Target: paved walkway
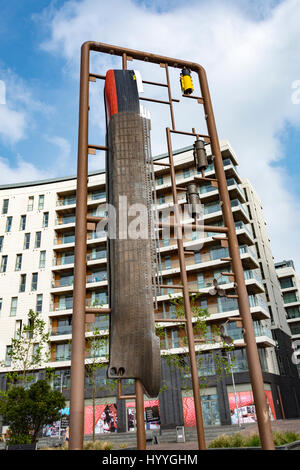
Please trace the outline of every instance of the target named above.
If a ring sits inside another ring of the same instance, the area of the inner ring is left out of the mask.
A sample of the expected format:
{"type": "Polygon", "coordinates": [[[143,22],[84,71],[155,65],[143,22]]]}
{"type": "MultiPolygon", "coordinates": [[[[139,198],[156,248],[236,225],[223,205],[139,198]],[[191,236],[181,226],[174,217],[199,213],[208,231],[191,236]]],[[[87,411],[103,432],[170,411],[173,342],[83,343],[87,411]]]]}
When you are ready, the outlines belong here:
{"type": "MultiPolygon", "coordinates": [[[[156,445],[147,445],[147,450],[198,450],[198,443],[194,441],[190,441],[183,443],[164,443],[156,445]]],[[[291,431],[296,432],[300,434],[300,419],[296,419],[294,420],[279,420],[271,423],[272,431],[291,431]]],[[[258,428],[257,424],[246,424],[244,429],[240,431],[242,435],[247,435],[255,433],[258,433],[258,428]]]]}

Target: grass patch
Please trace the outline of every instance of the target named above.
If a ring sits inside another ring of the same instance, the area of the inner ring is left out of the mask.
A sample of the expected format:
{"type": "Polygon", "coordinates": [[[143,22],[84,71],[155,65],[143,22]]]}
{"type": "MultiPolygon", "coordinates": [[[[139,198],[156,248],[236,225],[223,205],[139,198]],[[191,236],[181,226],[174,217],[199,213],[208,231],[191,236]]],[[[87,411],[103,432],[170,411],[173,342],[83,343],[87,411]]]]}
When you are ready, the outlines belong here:
{"type": "MultiPolygon", "coordinates": [[[[208,448],[224,448],[247,447],[260,447],[261,445],[260,438],[258,434],[252,434],[248,436],[243,436],[240,432],[232,435],[228,435],[224,434],[219,436],[209,444],[208,448]]],[[[273,431],[273,437],[275,446],[278,446],[291,443],[300,440],[300,434],[291,431],[285,432],[273,431]]]]}

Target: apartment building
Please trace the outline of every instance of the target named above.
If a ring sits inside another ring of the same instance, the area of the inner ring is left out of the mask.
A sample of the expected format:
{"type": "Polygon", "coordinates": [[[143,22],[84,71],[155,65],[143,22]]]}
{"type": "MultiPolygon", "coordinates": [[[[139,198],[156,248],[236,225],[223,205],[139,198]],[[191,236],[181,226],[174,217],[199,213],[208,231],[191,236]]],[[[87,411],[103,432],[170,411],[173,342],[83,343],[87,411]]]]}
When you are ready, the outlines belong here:
{"type": "MultiPolygon", "coordinates": [[[[280,285],[286,316],[287,322],[291,332],[292,340],[296,341],[300,339],[300,280],[295,270],[294,262],[291,260],[279,262],[275,263],[276,272],[280,285]]],[[[300,373],[300,366],[298,363],[298,369],[300,373]]]]}
{"type": "MultiPolygon", "coordinates": [[[[62,391],[69,400],[72,320],[76,193],[76,177],[67,177],[37,182],[0,186],[0,294],[0,360],[6,360],[6,368],[2,368],[0,379],[1,388],[6,388],[5,374],[10,368],[8,352],[11,338],[22,328],[30,308],[39,311],[50,331],[51,361],[46,365],[54,368],[56,372],[53,386],[62,391]]],[[[206,425],[229,424],[239,419],[250,420],[253,415],[253,400],[242,330],[236,322],[226,320],[239,316],[237,300],[231,297],[211,295],[214,277],[226,294],[235,294],[235,287],[231,277],[222,273],[231,271],[227,248],[222,246],[215,233],[205,233],[201,238],[196,234],[184,240],[184,246],[190,252],[186,256],[188,280],[191,289],[201,290],[202,296],[194,304],[208,312],[207,341],[197,342],[196,348],[199,359],[199,377],[206,379],[202,392],[203,416],[206,425]],[[232,338],[235,348],[230,358],[234,363],[233,374],[217,376],[216,358],[222,350],[221,338],[216,337],[213,326],[223,324],[226,334],[232,338]],[[240,409],[236,410],[236,399],[240,409]]],[[[249,200],[247,182],[242,181],[237,170],[237,159],[229,143],[225,141],[220,144],[244,272],[266,392],[272,418],[299,416],[300,390],[299,379],[290,372],[281,376],[276,349],[279,343],[272,333],[274,326],[288,334],[290,329],[282,317],[281,293],[275,282],[270,250],[258,253],[256,244],[257,218],[249,200]]],[[[184,424],[189,427],[195,425],[192,403],[193,399],[189,374],[171,366],[166,358],[169,354],[177,354],[188,364],[184,329],[176,322],[162,322],[158,323],[161,334],[162,374],[163,388],[156,400],[145,399],[147,426],[171,427],[184,424]]],[[[87,306],[107,305],[107,275],[106,232],[89,231],[87,238],[87,263],[86,296],[87,306]]],[[[118,431],[132,430],[134,426],[134,403],[118,399],[116,390],[112,391],[104,369],[100,369],[98,378],[99,386],[97,401],[98,413],[113,409],[117,416],[118,431]]],[[[160,275],[164,284],[174,285],[180,283],[180,272],[176,241],[170,237],[159,236],[160,275]]],[[[221,208],[217,189],[208,182],[199,184],[199,192],[205,224],[218,226],[223,224],[221,208]]],[[[104,170],[88,175],[88,215],[104,215],[106,198],[104,170]]],[[[157,207],[165,221],[172,206],[171,183],[168,167],[155,166],[155,188],[157,207]]],[[[176,179],[179,187],[191,181],[196,173],[191,146],[174,152],[176,179]]],[[[94,323],[86,323],[86,364],[91,359],[90,341],[95,326],[101,330],[103,342],[98,354],[103,359],[108,354],[109,317],[97,314],[94,323]]],[[[180,295],[171,288],[158,291],[156,318],[173,319],[176,314],[172,300],[180,295]]],[[[91,388],[87,378],[86,387],[86,416],[85,433],[91,433],[91,388]]],[[[208,145],[207,150],[211,162],[205,172],[206,176],[214,177],[214,166],[208,145]]],[[[178,191],[179,205],[186,203],[185,191],[178,191]]],[[[125,383],[129,394],[132,390],[132,380],[125,383]]],[[[167,163],[166,154],[154,158],[167,163]]],[[[36,377],[42,377],[42,370],[36,373],[36,377]]]]}

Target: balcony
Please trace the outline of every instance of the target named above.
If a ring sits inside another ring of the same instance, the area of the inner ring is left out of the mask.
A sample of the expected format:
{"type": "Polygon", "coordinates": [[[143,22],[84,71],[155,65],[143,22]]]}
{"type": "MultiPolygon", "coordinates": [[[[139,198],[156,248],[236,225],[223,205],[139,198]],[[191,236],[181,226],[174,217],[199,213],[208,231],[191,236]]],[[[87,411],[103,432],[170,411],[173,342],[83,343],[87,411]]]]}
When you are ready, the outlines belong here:
{"type": "Polygon", "coordinates": [[[66,235],[62,237],[55,237],[54,240],[54,246],[58,247],[62,247],[64,245],[70,244],[74,244],[75,242],[75,233],[73,234],[66,235]]]}
{"type": "Polygon", "coordinates": [[[58,217],[55,220],[55,226],[62,226],[71,224],[75,224],[76,216],[74,215],[68,215],[70,216],[58,217]]]}
{"type": "Polygon", "coordinates": [[[56,202],[56,206],[58,207],[62,207],[66,206],[75,205],[76,203],[76,195],[67,197],[61,198],[59,198],[56,202]]]}
{"type": "Polygon", "coordinates": [[[61,257],[54,257],[53,260],[53,266],[58,266],[73,265],[74,263],[74,254],[70,255],[69,255],[61,257]]]}
{"type": "Polygon", "coordinates": [[[51,336],[69,335],[73,334],[72,333],[72,325],[67,326],[54,328],[52,328],[51,332],[51,336]]]}

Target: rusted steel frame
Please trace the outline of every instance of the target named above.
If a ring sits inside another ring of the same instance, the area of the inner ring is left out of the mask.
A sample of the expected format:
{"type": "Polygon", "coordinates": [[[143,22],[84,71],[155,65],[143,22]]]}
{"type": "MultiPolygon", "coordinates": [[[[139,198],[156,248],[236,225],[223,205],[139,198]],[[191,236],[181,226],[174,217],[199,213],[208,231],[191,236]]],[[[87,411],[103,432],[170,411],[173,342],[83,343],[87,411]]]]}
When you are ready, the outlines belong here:
{"type": "MultiPolygon", "coordinates": [[[[194,336],[192,320],[192,316],[188,285],[185,260],[184,248],[181,234],[180,232],[177,241],[181,278],[183,288],[184,310],[185,308],[186,326],[189,352],[192,384],[193,389],[194,403],[196,419],[197,435],[199,449],[204,450],[206,449],[203,418],[198,375],[197,362],[196,358],[194,336]]],[[[177,224],[181,229],[180,217],[178,209],[178,200],[176,186],[176,179],[172,148],[170,129],[167,127],[166,132],[167,139],[171,178],[175,217],[177,224]]]]}
{"type": "Polygon", "coordinates": [[[168,94],[170,106],[170,113],[171,117],[172,129],[175,130],[175,121],[174,116],[173,101],[176,101],[172,99],[171,87],[170,83],[169,74],[168,64],[165,64],[166,77],[168,88],[168,94]]]}
{"type": "Polygon", "coordinates": [[[168,85],[163,83],[156,82],[150,81],[142,80],[142,84],[143,83],[151,85],[164,87],[168,87],[168,85]]]}
{"type": "Polygon", "coordinates": [[[192,99],[196,99],[198,101],[200,100],[202,104],[203,102],[203,98],[198,96],[190,95],[181,94],[183,95],[181,96],[187,98],[192,99]]]}
{"type": "Polygon", "coordinates": [[[108,149],[108,147],[107,146],[95,145],[88,145],[88,149],[92,149],[99,150],[107,151],[108,149]]]}
{"type": "Polygon", "coordinates": [[[105,78],[105,75],[101,75],[94,73],[89,73],[89,77],[92,77],[98,79],[105,80],[106,76],[105,78]]]}
{"type": "Polygon", "coordinates": [[[165,166],[170,167],[170,164],[166,163],[162,163],[156,162],[153,161],[153,164],[156,165],[161,166],[165,166]]]}
{"type": "Polygon", "coordinates": [[[266,398],[264,390],[264,383],[259,358],[250,308],[247,290],[245,282],[243,268],[240,256],[238,241],[236,234],[226,179],[218,137],[208,85],[205,70],[199,66],[197,70],[200,84],[201,91],[204,101],[204,107],[206,118],[208,131],[211,141],[211,149],[214,160],[215,171],[218,182],[219,193],[222,204],[222,211],[225,225],[228,229],[228,239],[230,256],[232,259],[232,267],[237,285],[236,289],[238,297],[238,304],[244,330],[244,336],[250,376],[257,416],[259,432],[263,449],[268,450],[274,450],[274,444],[266,398]]]}
{"type": "Polygon", "coordinates": [[[86,291],[86,254],[87,250],[86,246],[87,232],[87,192],[88,170],[88,120],[89,98],[89,49],[83,46],[81,57],[80,88],[79,119],[78,150],[76,206],[75,249],[74,272],[74,282],[72,326],[71,379],[70,404],[70,433],[69,450],[82,450],[83,445],[84,427],[84,389],[85,367],[85,333],[86,291]]]}
{"type": "MultiPolygon", "coordinates": [[[[211,141],[212,154],[215,156],[215,167],[216,173],[219,183],[220,196],[223,202],[222,210],[225,223],[226,226],[230,225],[230,252],[232,259],[233,269],[239,282],[238,302],[243,321],[245,331],[244,335],[247,344],[246,349],[253,392],[256,408],[259,430],[263,449],[274,449],[274,445],[265,395],[261,369],[257,349],[247,293],[239,251],[237,239],[235,231],[226,181],[218,138],[205,70],[202,66],[196,63],[157,55],[154,54],[96,42],[89,41],[82,44],[82,65],[85,57],[85,67],[82,67],[82,72],[88,73],[83,80],[81,76],[81,88],[88,88],[89,76],[88,70],[89,64],[89,51],[93,51],[118,55],[121,56],[125,53],[134,59],[158,64],[166,63],[170,66],[177,68],[187,67],[198,74],[200,85],[207,122],[208,131],[210,137],[206,137],[207,141],[211,141]]],[[[80,104],[80,109],[85,115],[88,113],[88,94],[81,92],[83,96],[87,96],[86,103],[86,108],[80,104]]],[[[85,152],[87,155],[87,128],[86,131],[86,147],[85,152]]],[[[83,125],[85,118],[81,119],[83,125]]],[[[80,149],[84,147],[81,142],[80,149]]],[[[86,115],[86,124],[87,124],[88,117],[86,115]]],[[[86,282],[82,280],[82,285],[86,282]]],[[[79,418],[78,422],[82,422],[79,418]]],[[[84,356],[82,360],[84,362],[84,356]]]]}
{"type": "Polygon", "coordinates": [[[88,221],[86,222],[92,222],[96,223],[105,221],[107,220],[108,222],[108,218],[106,217],[91,216],[87,216],[86,220],[88,221]]]}
{"type": "Polygon", "coordinates": [[[144,408],[144,391],[143,386],[140,380],[135,380],[135,389],[136,411],[136,415],[137,437],[137,446],[138,450],[146,450],[146,435],[145,431],[144,408]]]}
{"type": "MultiPolygon", "coordinates": [[[[152,102],[157,103],[170,105],[170,107],[172,102],[170,101],[161,100],[150,98],[143,97],[139,97],[140,100],[152,102]]],[[[174,99],[172,101],[176,102],[180,102],[178,101],[180,100],[174,99]]]]}
{"type": "Polygon", "coordinates": [[[206,139],[209,143],[210,139],[209,135],[207,135],[191,132],[175,130],[170,130],[170,132],[178,134],[186,135],[195,137],[197,136],[201,137],[205,140],[206,139]]]}
{"type": "Polygon", "coordinates": [[[94,307],[88,307],[84,309],[87,314],[92,313],[102,314],[104,315],[112,313],[110,308],[106,308],[98,307],[100,308],[94,307]]]}

